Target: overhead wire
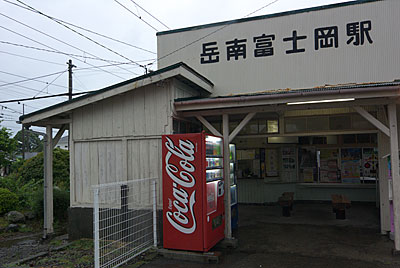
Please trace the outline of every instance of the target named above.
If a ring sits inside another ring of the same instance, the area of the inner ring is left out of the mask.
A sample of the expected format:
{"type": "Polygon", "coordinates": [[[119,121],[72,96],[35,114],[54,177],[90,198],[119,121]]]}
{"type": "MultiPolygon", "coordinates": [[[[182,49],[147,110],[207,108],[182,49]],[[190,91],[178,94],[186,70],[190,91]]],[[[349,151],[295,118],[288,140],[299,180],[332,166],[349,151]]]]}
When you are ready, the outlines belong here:
{"type": "MultiPolygon", "coordinates": [[[[73,48],[82,52],[90,55],[94,57],[98,57],[97,56],[90,53],[68,43],[55,37],[37,29],[26,24],[22,22],[8,16],[2,13],[0,13],[0,15],[9,19],[26,27],[37,32],[57,41],[63,44],[73,48]]],[[[132,72],[133,74],[137,75],[136,73],[132,72]]]]}
{"type": "MultiPolygon", "coordinates": [[[[31,41],[39,44],[43,46],[59,52],[61,52],[47,45],[33,39],[21,34],[14,31],[5,27],[0,25],[0,28],[2,28],[15,34],[22,37],[27,39],[31,41]]],[[[71,57],[90,66],[95,67],[97,67],[91,64],[86,62],[87,61],[83,61],[76,57],[72,56],[71,57]]],[[[106,70],[104,70],[100,68],[97,68],[102,70],[105,72],[117,77],[121,79],[126,79],[122,77],[114,74],[106,70]]]]}
{"type": "MultiPolygon", "coordinates": [[[[149,23],[147,22],[139,16],[137,15],[124,5],[117,0],[113,0],[125,9],[130,13],[142,21],[146,24],[153,29],[158,32],[157,28],[156,28],[149,23]]],[[[18,1],[20,0],[16,0],[18,1]]]]}
{"type": "MultiPolygon", "coordinates": [[[[157,61],[159,61],[176,53],[208,37],[222,30],[231,25],[232,24],[225,24],[225,25],[193,41],[168,53],[161,57],[158,57],[156,60],[149,64],[150,65],[154,64],[157,61]]],[[[279,1],[280,0],[275,0],[254,11],[250,13],[243,17],[244,18],[245,18],[267,7],[279,1]]]]}
{"type": "Polygon", "coordinates": [[[72,75],[77,82],[78,80],[78,84],[79,82],[83,88],[87,90],[88,90],[81,80],[74,74],[76,73],[72,73],[72,75]]]}
{"type": "MultiPolygon", "coordinates": [[[[129,46],[133,48],[147,52],[156,55],[157,53],[144,48],[139,47],[120,40],[105,35],[83,27],[54,17],[47,15],[50,17],[54,20],[58,21],[63,23],[74,27],[85,31],[113,41],[129,46]]],[[[36,11],[26,7],[10,1],[6,0],[3,0],[8,3],[27,10],[31,12],[38,13],[36,11]]]]}
{"type": "Polygon", "coordinates": [[[157,18],[154,16],[149,12],[134,1],[132,0],[130,1],[132,2],[137,6],[144,11],[153,18],[161,24],[168,29],[170,29],[167,25],[162,22],[157,18]]]}
{"type": "Polygon", "coordinates": [[[39,59],[35,58],[22,55],[17,54],[4,51],[1,51],[0,49],[0,53],[6,54],[9,55],[23,58],[33,60],[47,63],[57,65],[66,66],[63,64],[54,62],[41,59],[39,59]]]}
{"type": "MultiPolygon", "coordinates": [[[[57,94],[46,96],[31,97],[27,98],[15,99],[0,101],[0,105],[2,103],[8,103],[26,101],[37,100],[41,99],[52,98],[57,97],[68,96],[71,94],[67,93],[59,93],[61,94],[57,94]]],[[[76,93],[72,93],[72,96],[87,94],[89,93],[96,92],[96,90],[92,91],[89,91],[76,93]]]]}
{"type": "MultiPolygon", "coordinates": [[[[57,94],[46,96],[32,97],[26,98],[14,99],[2,101],[0,101],[0,103],[9,103],[16,102],[27,101],[43,99],[49,98],[60,97],[67,96],[70,94],[66,93],[60,93],[62,94],[57,94]]],[[[75,93],[72,95],[82,94],[84,93],[75,93]]]]}
{"type": "Polygon", "coordinates": [[[4,105],[0,105],[1,108],[2,106],[2,109],[7,109],[11,111],[13,111],[17,113],[22,114],[22,112],[20,112],[11,108],[8,107],[4,105]]]}
{"type": "Polygon", "coordinates": [[[35,97],[39,95],[39,94],[43,92],[47,87],[48,90],[48,87],[54,83],[58,78],[66,72],[68,71],[66,70],[62,73],[61,73],[48,84],[41,90],[32,97],[35,97]]]}
{"type": "MultiPolygon", "coordinates": [[[[37,91],[39,90],[28,87],[16,84],[15,85],[11,85],[11,87],[18,87],[22,88],[36,92],[39,92],[37,91]]],[[[20,94],[24,94],[18,91],[14,91],[14,89],[12,92],[18,93],[20,94]]],[[[9,82],[3,81],[5,80],[0,80],[0,82],[7,83],[9,82]]],[[[31,106],[31,107],[35,109],[39,109],[39,108],[31,106]]],[[[5,89],[0,89],[0,91],[3,90],[5,89]]],[[[24,96],[26,95],[25,93],[24,96]]]]}
{"type": "MultiPolygon", "coordinates": [[[[110,63],[127,64],[131,64],[133,63],[126,62],[122,62],[111,60],[101,58],[84,56],[70,53],[62,52],[63,51],[45,49],[32,46],[25,45],[11,42],[5,41],[0,40],[0,43],[8,45],[12,45],[14,46],[21,47],[29,49],[33,49],[36,50],[50,53],[54,53],[71,57],[75,57],[82,58],[86,60],[95,60],[102,61],[110,63]]],[[[81,61],[85,63],[87,62],[81,61]]]]}
{"type": "Polygon", "coordinates": [[[16,1],[29,8],[33,10],[39,14],[59,24],[73,32],[103,48],[137,65],[145,69],[146,69],[146,67],[132,60],[118,52],[110,48],[83,34],[78,31],[59,21],[55,20],[50,16],[32,7],[20,0],[16,0],[16,1]]]}
{"type": "MultiPolygon", "coordinates": [[[[65,73],[65,69],[64,71],[61,71],[45,75],[42,75],[37,77],[29,78],[18,75],[13,74],[8,72],[2,71],[0,71],[0,73],[2,73],[19,77],[26,78],[23,80],[12,82],[7,83],[3,84],[0,84],[0,88],[1,87],[12,85],[29,81],[35,81],[44,83],[48,83],[43,81],[38,80],[38,79],[47,77],[59,74],[65,73]]],[[[63,87],[65,88],[65,86],[60,86],[63,87]]]]}

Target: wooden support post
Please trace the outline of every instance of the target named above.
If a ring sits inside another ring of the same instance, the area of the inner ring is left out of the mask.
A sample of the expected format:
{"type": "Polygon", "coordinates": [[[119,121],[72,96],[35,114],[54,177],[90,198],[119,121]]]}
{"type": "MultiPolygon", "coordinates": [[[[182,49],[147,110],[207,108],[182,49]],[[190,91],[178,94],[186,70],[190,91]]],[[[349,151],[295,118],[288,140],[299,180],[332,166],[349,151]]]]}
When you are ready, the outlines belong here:
{"type": "MultiPolygon", "coordinates": [[[[245,116],[245,117],[239,124],[232,132],[229,136],[229,141],[230,143],[243,128],[245,126],[246,126],[249,121],[253,118],[256,113],[250,113],[245,116]]],[[[229,128],[228,129],[229,131],[229,128]]]]}
{"type": "Polygon", "coordinates": [[[196,116],[197,119],[206,127],[207,127],[208,131],[209,129],[213,135],[218,136],[222,136],[221,133],[218,132],[204,117],[200,115],[196,116]]]}
{"type": "Polygon", "coordinates": [[[54,232],[53,225],[53,150],[52,143],[53,145],[52,132],[52,127],[47,125],[46,130],[46,135],[45,154],[44,165],[45,163],[44,172],[44,230],[44,236],[47,237],[47,235],[54,232]]]}
{"type": "MultiPolygon", "coordinates": [[[[388,171],[388,160],[385,156],[390,155],[390,138],[383,133],[384,132],[378,131],[378,150],[379,172],[379,179],[378,183],[379,193],[379,200],[380,214],[380,218],[381,234],[386,235],[391,229],[390,206],[389,198],[388,171]]],[[[379,107],[377,115],[379,120],[388,126],[387,117],[385,111],[385,107],[379,107]]]]}
{"type": "Polygon", "coordinates": [[[223,134],[224,142],[223,146],[224,162],[224,185],[225,193],[224,197],[225,209],[225,237],[228,239],[232,239],[231,218],[231,203],[230,180],[230,160],[229,155],[230,157],[229,146],[229,118],[228,114],[223,114],[223,134]]]}
{"type": "Polygon", "coordinates": [[[61,138],[65,131],[68,127],[66,124],[62,126],[57,133],[52,142],[52,148],[56,148],[55,147],[61,138]]]}
{"type": "Polygon", "coordinates": [[[389,128],[377,119],[374,117],[364,109],[362,107],[356,106],[357,107],[353,107],[361,116],[372,124],[378,129],[384,133],[385,135],[389,136],[389,128]]]}
{"type": "Polygon", "coordinates": [[[388,104],[388,111],[390,134],[390,143],[391,161],[393,193],[394,225],[395,235],[394,233],[395,241],[395,251],[400,251],[400,184],[399,161],[398,133],[397,124],[397,113],[396,104],[388,104]]]}

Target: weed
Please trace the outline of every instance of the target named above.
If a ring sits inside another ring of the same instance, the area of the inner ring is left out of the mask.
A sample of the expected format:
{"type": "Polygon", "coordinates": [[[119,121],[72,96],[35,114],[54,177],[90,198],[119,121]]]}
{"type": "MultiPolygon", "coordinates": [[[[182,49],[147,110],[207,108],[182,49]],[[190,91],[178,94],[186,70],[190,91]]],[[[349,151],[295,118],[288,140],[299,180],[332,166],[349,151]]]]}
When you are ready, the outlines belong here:
{"type": "Polygon", "coordinates": [[[50,243],[50,245],[55,246],[57,247],[62,245],[63,241],[59,239],[53,239],[50,243]]]}
{"type": "Polygon", "coordinates": [[[73,242],[72,243],[69,247],[69,248],[77,250],[92,250],[94,246],[94,243],[92,239],[81,239],[73,242]]]}
{"type": "Polygon", "coordinates": [[[19,228],[19,232],[25,233],[29,232],[33,232],[34,231],[33,227],[25,225],[23,225],[19,228]]]}

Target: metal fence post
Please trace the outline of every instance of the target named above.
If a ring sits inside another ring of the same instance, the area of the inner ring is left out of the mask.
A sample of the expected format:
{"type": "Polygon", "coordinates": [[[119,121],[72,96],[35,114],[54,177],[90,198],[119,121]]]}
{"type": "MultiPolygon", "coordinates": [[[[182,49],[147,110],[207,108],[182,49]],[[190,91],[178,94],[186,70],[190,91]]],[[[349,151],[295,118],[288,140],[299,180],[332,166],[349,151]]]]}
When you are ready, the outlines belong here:
{"type": "Polygon", "coordinates": [[[157,247],[157,225],[156,212],[157,214],[156,207],[157,203],[156,202],[156,180],[152,180],[151,184],[152,186],[152,190],[153,208],[153,235],[154,247],[157,247]]]}
{"type": "Polygon", "coordinates": [[[94,191],[94,252],[95,264],[95,268],[99,268],[100,266],[100,251],[99,244],[100,246],[99,239],[99,190],[97,187],[94,191]]]}

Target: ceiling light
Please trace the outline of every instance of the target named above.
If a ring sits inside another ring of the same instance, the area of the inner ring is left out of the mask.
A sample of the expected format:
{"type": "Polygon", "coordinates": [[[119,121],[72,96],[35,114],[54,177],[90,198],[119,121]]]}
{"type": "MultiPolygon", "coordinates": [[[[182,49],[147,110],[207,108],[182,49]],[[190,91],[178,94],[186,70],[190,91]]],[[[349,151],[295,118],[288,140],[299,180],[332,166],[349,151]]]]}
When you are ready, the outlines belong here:
{"type": "Polygon", "coordinates": [[[290,102],[286,104],[288,105],[293,105],[310,104],[325,103],[336,102],[340,102],[353,101],[356,99],[354,98],[349,98],[345,99],[338,99],[320,100],[309,101],[297,102],[290,102]]]}

